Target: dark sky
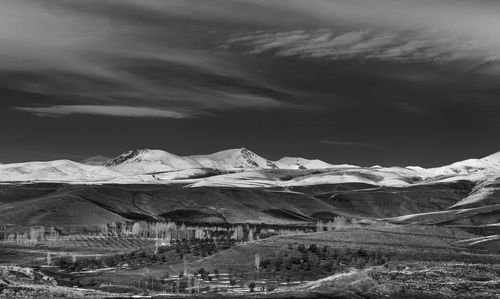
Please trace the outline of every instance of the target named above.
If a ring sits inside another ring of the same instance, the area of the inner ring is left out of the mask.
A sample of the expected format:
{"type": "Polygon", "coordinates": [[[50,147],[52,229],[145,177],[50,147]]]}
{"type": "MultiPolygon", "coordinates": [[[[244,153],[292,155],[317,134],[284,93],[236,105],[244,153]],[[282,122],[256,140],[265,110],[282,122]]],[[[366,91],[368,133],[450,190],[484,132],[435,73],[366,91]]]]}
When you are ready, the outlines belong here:
{"type": "Polygon", "coordinates": [[[0,1],[0,163],[67,158],[78,160],[95,155],[115,156],[126,150],[138,148],[158,148],[180,155],[209,153],[229,148],[246,147],[267,158],[277,159],[283,156],[299,156],[321,159],[331,163],[434,166],[468,158],[481,157],[500,150],[500,2],[490,0],[467,1],[463,0],[209,0],[55,0],[39,1],[0,1]]]}

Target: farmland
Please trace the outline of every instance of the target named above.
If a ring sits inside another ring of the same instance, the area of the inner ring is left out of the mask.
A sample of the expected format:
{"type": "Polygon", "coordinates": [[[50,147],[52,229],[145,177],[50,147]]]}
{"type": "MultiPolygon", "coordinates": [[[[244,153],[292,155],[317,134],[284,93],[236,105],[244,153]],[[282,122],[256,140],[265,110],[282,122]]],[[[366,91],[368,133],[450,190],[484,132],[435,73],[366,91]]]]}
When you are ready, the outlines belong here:
{"type": "MultiPolygon", "coordinates": [[[[460,245],[465,241],[478,236],[460,229],[426,226],[404,226],[379,223],[368,225],[345,225],[324,231],[283,235],[275,234],[259,240],[247,238],[243,240],[225,240],[214,238],[175,239],[168,242],[142,236],[82,235],[59,236],[56,240],[41,242],[35,245],[2,244],[2,251],[15,252],[21,265],[33,267],[54,278],[63,287],[76,287],[122,295],[143,294],[158,296],[162,294],[208,294],[226,296],[233,294],[248,296],[261,293],[279,297],[294,289],[296,294],[302,293],[297,288],[305,284],[328,277],[356,271],[371,271],[376,268],[379,273],[371,278],[386,281],[393,275],[391,271],[398,271],[405,267],[416,267],[415,274],[406,273],[407,280],[399,281],[398,285],[425,278],[414,278],[425,264],[448,271],[456,271],[455,263],[476,265],[488,273],[484,279],[498,279],[494,265],[500,264],[500,257],[483,250],[472,250],[460,245]]],[[[483,287],[484,291],[495,290],[495,286],[483,287]]]]}
{"type": "MultiPolygon", "coordinates": [[[[498,278],[497,266],[500,262],[495,239],[496,226],[481,222],[477,225],[448,225],[421,225],[381,218],[402,215],[408,212],[427,212],[437,205],[441,208],[455,201],[470,189],[466,183],[407,188],[400,199],[395,188],[371,188],[351,184],[296,187],[289,190],[229,188],[204,188],[191,189],[180,186],[64,186],[56,184],[42,184],[0,188],[3,193],[3,224],[0,228],[0,263],[18,265],[51,277],[64,292],[70,289],[93,290],[99,297],[144,295],[149,296],[252,297],[259,294],[267,297],[286,298],[293,296],[308,298],[363,296],[381,297],[405,295],[429,297],[433,290],[447,298],[457,297],[461,289],[496,294],[498,278]],[[450,277],[432,284],[433,273],[447,273],[450,277]],[[447,283],[463,284],[463,288],[453,289],[445,288],[447,283]],[[443,294],[436,291],[440,286],[446,290],[443,294]],[[70,209],[69,202],[77,205],[70,209]],[[458,272],[465,273],[460,279],[458,272]]],[[[459,213],[463,217],[481,217],[477,212],[459,213]]],[[[3,289],[11,292],[17,287],[8,283],[3,289]]],[[[429,217],[425,214],[414,219],[429,217]]]]}

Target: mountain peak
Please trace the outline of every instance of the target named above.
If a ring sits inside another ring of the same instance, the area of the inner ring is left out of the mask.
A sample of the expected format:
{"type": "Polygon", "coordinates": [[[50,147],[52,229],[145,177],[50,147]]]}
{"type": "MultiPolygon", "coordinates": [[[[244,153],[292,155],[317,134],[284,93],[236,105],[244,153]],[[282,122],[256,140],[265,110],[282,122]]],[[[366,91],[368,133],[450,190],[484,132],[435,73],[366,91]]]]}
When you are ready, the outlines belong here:
{"type": "Polygon", "coordinates": [[[259,168],[269,168],[273,169],[278,167],[275,163],[258,155],[250,150],[243,148],[237,148],[220,151],[212,154],[207,155],[203,155],[191,156],[191,158],[197,161],[206,167],[210,168],[225,169],[259,168]]]}
{"type": "Polygon", "coordinates": [[[150,149],[138,149],[134,150],[128,151],[109,161],[105,166],[110,167],[123,173],[132,174],[136,174],[157,173],[185,169],[201,168],[203,166],[192,159],[178,156],[162,150],[150,149]]]}
{"type": "Polygon", "coordinates": [[[137,150],[132,150],[125,152],[122,154],[108,161],[108,162],[104,165],[108,167],[119,165],[136,157],[140,155],[149,151],[151,151],[148,149],[135,149],[137,150]]]}

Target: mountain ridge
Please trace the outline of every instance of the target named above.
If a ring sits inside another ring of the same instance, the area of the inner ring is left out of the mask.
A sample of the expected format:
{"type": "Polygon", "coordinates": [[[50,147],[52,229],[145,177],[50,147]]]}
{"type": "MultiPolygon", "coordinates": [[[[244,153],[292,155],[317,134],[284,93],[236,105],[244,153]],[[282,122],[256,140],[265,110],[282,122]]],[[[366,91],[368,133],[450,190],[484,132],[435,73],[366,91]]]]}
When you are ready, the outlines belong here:
{"type": "MultiPolygon", "coordinates": [[[[285,157],[275,161],[267,159],[245,148],[235,148],[204,155],[179,156],[162,150],[142,149],[127,151],[101,165],[95,165],[75,162],[70,160],[59,160],[43,162],[31,162],[7,164],[0,165],[0,182],[14,182],[45,181],[95,183],[170,183],[182,180],[187,183],[197,185],[215,184],[219,185],[243,184],[253,180],[252,186],[281,186],[287,183],[294,185],[306,184],[305,185],[335,182],[355,182],[373,184],[383,186],[401,186],[423,182],[466,180],[479,181],[494,177],[500,176],[500,152],[478,159],[468,159],[440,167],[426,168],[418,166],[396,167],[363,167],[347,164],[334,165],[317,159],[307,159],[299,157],[285,157]],[[240,172],[255,173],[249,177],[240,172]],[[315,174],[307,174],[311,170],[315,174]]],[[[103,160],[102,155],[85,160],[103,160]]]]}

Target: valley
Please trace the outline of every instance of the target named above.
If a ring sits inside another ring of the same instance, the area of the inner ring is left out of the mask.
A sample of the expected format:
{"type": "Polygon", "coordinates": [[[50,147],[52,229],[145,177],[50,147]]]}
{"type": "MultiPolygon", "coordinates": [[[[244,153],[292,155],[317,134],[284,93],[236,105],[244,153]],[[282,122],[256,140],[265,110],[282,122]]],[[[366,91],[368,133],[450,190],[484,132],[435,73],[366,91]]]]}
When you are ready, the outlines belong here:
{"type": "Polygon", "coordinates": [[[500,297],[500,241],[499,160],[497,154],[485,158],[468,160],[437,168],[425,169],[417,167],[360,167],[349,165],[332,165],[316,160],[289,158],[272,162],[245,149],[225,151],[211,155],[182,157],[159,151],[142,150],[129,152],[99,165],[98,159],[90,159],[93,166],[70,161],[38,162],[0,165],[0,266],[14,265],[19,268],[6,268],[0,280],[0,291],[6,296],[48,294],[70,297],[128,297],[140,295],[154,298],[199,297],[253,297],[258,295],[273,298],[381,298],[387,297],[454,298],[481,294],[488,298],[500,297]],[[44,275],[52,280],[48,283],[36,275],[44,275]],[[449,273],[435,281],[436,273],[449,273]],[[39,274],[26,278],[26,271],[39,274]]]}

